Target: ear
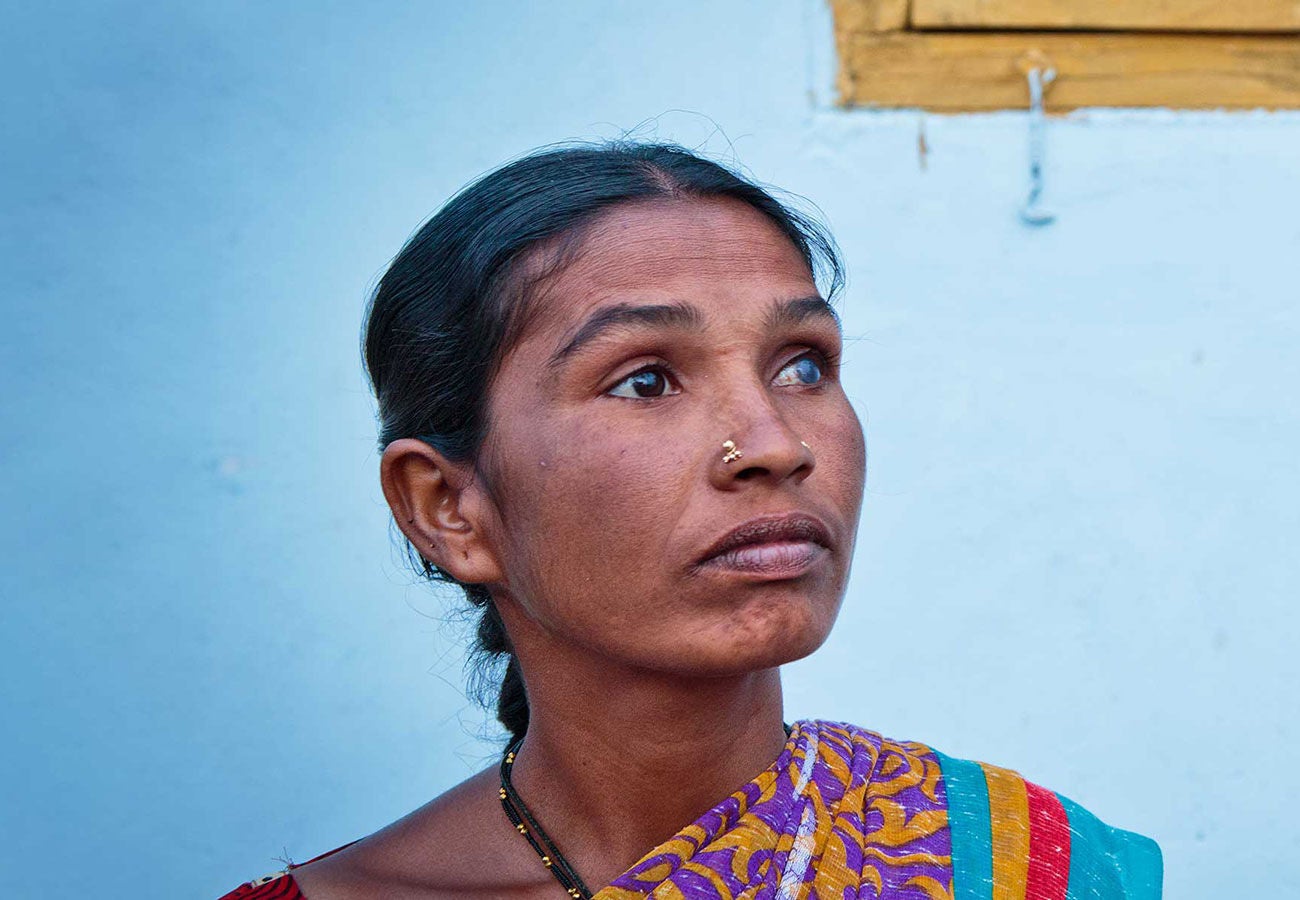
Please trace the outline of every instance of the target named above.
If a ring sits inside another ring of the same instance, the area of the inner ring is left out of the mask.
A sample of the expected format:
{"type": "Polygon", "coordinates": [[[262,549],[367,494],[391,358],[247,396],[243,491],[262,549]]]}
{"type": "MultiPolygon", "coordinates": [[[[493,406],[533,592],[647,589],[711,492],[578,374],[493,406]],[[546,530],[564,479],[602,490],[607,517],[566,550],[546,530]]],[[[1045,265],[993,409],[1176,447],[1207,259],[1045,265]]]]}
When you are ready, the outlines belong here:
{"type": "Polygon", "coordinates": [[[454,463],[423,441],[404,437],[390,443],[383,452],[380,469],[382,490],[399,527],[423,557],[465,584],[488,584],[501,581],[502,572],[487,534],[492,508],[469,463],[454,463]]]}

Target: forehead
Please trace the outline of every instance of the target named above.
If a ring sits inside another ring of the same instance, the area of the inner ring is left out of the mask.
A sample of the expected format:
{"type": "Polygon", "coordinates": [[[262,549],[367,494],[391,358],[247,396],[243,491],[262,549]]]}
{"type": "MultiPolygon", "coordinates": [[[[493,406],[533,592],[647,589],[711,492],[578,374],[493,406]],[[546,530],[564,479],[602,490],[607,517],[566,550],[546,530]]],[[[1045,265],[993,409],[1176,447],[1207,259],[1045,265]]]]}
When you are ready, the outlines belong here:
{"type": "Polygon", "coordinates": [[[723,312],[731,321],[765,314],[774,299],[816,294],[813,276],[798,249],[769,218],[744,202],[725,198],[644,201],[615,208],[587,227],[573,257],[540,284],[528,333],[539,335],[562,332],[599,307],[618,302],[679,300],[699,307],[706,319],[723,312]]]}

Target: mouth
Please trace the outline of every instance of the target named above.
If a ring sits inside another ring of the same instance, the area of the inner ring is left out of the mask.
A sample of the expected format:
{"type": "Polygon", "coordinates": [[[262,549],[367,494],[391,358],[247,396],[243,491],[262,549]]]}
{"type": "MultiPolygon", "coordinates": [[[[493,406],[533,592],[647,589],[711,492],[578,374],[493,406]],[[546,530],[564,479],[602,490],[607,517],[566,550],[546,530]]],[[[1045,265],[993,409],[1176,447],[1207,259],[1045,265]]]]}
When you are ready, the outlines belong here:
{"type": "Polygon", "coordinates": [[[815,517],[801,513],[757,517],[748,521],[729,532],[711,546],[695,565],[699,570],[725,570],[771,578],[791,578],[804,574],[817,562],[829,554],[831,547],[829,532],[825,525],[815,517]]]}

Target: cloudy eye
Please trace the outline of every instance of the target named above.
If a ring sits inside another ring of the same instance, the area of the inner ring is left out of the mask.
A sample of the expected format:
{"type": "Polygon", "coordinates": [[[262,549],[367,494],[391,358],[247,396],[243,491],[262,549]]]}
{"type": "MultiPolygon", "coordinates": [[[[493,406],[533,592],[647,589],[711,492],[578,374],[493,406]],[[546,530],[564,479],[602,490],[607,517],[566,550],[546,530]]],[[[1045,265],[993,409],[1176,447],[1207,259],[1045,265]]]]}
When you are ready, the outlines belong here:
{"type": "Polygon", "coordinates": [[[791,361],[776,376],[775,383],[782,386],[797,385],[812,385],[821,381],[823,377],[822,369],[817,360],[811,355],[805,355],[791,361]]]}
{"type": "Polygon", "coordinates": [[[657,368],[647,368],[632,374],[616,385],[608,392],[614,396],[632,398],[654,398],[664,396],[674,392],[670,390],[670,382],[662,370],[657,368]]]}

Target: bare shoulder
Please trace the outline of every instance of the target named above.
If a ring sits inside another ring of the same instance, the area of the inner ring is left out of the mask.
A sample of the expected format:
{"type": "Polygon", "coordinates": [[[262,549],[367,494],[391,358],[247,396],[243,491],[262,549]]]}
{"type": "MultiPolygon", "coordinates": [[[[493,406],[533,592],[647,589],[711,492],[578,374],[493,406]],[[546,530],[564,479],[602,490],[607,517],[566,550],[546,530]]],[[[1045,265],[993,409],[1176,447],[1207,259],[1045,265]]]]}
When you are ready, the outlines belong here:
{"type": "Polygon", "coordinates": [[[306,900],[375,900],[449,900],[453,898],[511,898],[515,900],[553,896],[555,885],[537,865],[537,859],[521,852],[530,849],[516,836],[499,803],[497,769],[490,766],[401,819],[333,855],[293,869],[293,875],[306,900]]]}

